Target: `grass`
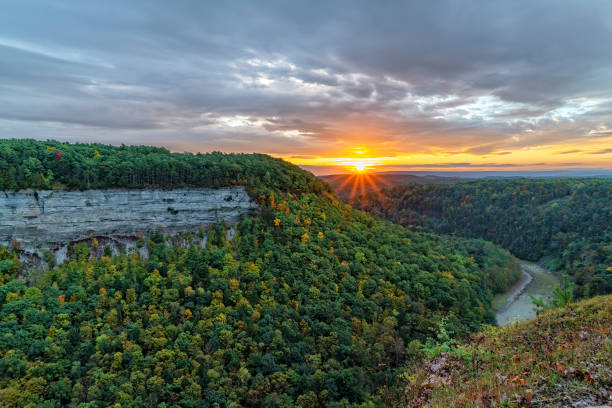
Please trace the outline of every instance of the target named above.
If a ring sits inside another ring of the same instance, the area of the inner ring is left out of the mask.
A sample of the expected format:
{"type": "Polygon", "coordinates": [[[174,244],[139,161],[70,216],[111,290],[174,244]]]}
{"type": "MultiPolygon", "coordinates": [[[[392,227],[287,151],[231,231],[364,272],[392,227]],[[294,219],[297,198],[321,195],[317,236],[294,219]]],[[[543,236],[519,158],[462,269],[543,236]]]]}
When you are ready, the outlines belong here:
{"type": "Polygon", "coordinates": [[[474,336],[471,342],[457,347],[450,352],[432,360],[422,362],[405,372],[401,377],[404,382],[403,392],[397,405],[407,407],[550,407],[569,406],[581,400],[593,405],[612,404],[612,296],[600,296],[543,313],[534,319],[500,328],[491,327],[474,336]]]}

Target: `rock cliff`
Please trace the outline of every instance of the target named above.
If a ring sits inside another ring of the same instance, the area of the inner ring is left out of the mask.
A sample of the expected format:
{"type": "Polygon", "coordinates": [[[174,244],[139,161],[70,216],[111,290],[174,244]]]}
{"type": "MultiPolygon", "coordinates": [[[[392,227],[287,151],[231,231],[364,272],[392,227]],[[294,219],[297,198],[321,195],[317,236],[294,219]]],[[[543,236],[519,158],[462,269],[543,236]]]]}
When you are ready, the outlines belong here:
{"type": "Polygon", "coordinates": [[[88,239],[97,236],[120,237],[133,237],[159,229],[166,233],[175,233],[189,231],[218,222],[236,223],[240,217],[256,207],[241,186],[215,189],[133,190],[41,191],[0,192],[0,243],[5,245],[14,240],[20,243],[22,249],[33,250],[44,248],[58,248],[70,242],[88,239]]]}

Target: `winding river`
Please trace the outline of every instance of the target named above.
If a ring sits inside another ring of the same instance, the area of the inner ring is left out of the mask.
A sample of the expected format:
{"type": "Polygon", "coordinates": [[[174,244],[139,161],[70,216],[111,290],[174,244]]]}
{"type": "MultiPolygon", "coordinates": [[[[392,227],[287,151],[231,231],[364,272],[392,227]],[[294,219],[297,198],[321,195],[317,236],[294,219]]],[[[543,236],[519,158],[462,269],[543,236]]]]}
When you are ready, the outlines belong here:
{"type": "Polygon", "coordinates": [[[533,305],[531,301],[531,296],[544,297],[548,302],[552,296],[551,294],[553,289],[559,282],[551,272],[537,264],[525,261],[521,261],[521,267],[523,274],[522,278],[506,292],[495,297],[493,304],[497,311],[497,325],[504,326],[512,322],[526,320],[537,316],[533,305]]]}

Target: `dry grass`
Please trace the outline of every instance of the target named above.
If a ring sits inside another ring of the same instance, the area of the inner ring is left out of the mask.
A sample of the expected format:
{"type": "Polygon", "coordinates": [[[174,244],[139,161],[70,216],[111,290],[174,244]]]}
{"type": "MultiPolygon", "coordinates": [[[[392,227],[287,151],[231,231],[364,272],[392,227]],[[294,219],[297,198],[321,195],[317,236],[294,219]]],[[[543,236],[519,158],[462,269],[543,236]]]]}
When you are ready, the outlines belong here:
{"type": "Polygon", "coordinates": [[[396,405],[408,407],[550,407],[571,406],[581,400],[595,405],[612,404],[612,296],[593,298],[542,314],[535,319],[501,328],[490,328],[474,336],[472,342],[462,346],[434,360],[425,362],[404,374],[405,386],[402,400],[396,405]]]}

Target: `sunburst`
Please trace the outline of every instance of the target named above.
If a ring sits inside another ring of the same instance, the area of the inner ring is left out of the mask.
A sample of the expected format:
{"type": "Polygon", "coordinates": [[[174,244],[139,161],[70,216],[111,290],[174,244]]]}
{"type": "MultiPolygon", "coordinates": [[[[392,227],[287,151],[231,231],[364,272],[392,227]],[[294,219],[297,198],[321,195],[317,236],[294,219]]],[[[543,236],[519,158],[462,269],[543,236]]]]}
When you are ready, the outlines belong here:
{"type": "Polygon", "coordinates": [[[374,173],[368,173],[367,165],[363,171],[358,171],[356,168],[353,174],[347,175],[345,180],[343,182],[337,189],[337,191],[341,191],[344,189],[350,189],[350,193],[348,195],[348,201],[352,202],[367,193],[373,192],[378,196],[381,201],[385,198],[380,190],[393,186],[382,177],[374,173]]]}

